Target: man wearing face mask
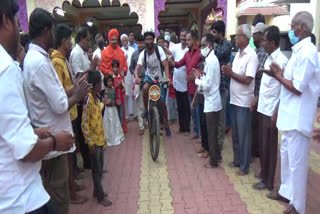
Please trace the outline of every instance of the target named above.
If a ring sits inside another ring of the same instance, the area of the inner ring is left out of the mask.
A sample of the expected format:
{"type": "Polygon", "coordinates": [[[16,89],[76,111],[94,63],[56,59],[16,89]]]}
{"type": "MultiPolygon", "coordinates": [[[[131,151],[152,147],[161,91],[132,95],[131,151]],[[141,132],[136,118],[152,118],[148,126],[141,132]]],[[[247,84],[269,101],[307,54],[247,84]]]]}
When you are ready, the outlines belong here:
{"type": "MultiPolygon", "coordinates": [[[[204,111],[204,96],[203,91],[202,89],[198,87],[196,91],[195,95],[191,104],[191,108],[194,109],[196,101],[198,101],[199,105],[199,115],[201,139],[202,148],[197,152],[197,156],[204,158],[208,158],[209,154],[208,137],[206,121],[206,115],[204,111]]],[[[200,49],[202,61],[198,65],[198,69],[201,71],[205,70],[204,69],[204,64],[206,59],[209,55],[210,49],[208,46],[208,44],[206,36],[204,36],[201,40],[201,51],[200,49]]],[[[202,74],[201,78],[205,78],[205,74],[202,74]]]]}
{"type": "Polygon", "coordinates": [[[164,35],[164,40],[165,40],[169,42],[169,49],[173,47],[174,45],[173,41],[172,43],[171,40],[171,31],[168,29],[166,29],[164,35]]]}
{"type": "Polygon", "coordinates": [[[282,133],[280,153],[281,159],[281,185],[278,193],[273,195],[272,199],[280,200],[284,198],[290,201],[288,208],[283,212],[287,214],[305,214],[306,204],[309,151],[314,119],[316,115],[319,92],[319,77],[317,48],[312,44],[310,36],[313,28],[314,22],[312,15],[308,12],[304,11],[296,14],[292,20],[291,25],[291,29],[288,34],[290,41],[293,45],[292,50],[292,55],[285,69],[281,69],[279,65],[273,63],[270,67],[270,73],[281,85],[280,100],[277,123],[277,127],[282,133]]]}
{"type": "Polygon", "coordinates": [[[200,80],[200,73],[198,69],[193,69],[195,77],[195,84],[199,87],[198,90],[202,90],[204,95],[204,110],[206,118],[207,131],[208,135],[208,141],[210,161],[204,166],[207,168],[218,168],[218,154],[219,150],[218,145],[218,130],[220,111],[222,109],[221,102],[219,87],[220,83],[220,69],[219,62],[216,56],[215,56],[213,48],[214,44],[214,38],[212,34],[206,34],[207,47],[200,50],[202,54],[206,58],[205,60],[204,75],[200,80]]]}

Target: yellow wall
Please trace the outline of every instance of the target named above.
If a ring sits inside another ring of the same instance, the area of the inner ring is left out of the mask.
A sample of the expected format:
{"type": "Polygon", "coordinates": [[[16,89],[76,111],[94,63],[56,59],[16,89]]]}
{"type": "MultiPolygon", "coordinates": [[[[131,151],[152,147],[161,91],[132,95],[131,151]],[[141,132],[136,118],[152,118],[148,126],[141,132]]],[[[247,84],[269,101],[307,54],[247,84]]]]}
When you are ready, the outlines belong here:
{"type": "Polygon", "coordinates": [[[27,0],[26,3],[27,3],[27,7],[28,17],[29,17],[31,13],[36,7],[36,5],[35,0],[27,0]]]}
{"type": "Polygon", "coordinates": [[[228,0],[227,11],[227,18],[226,35],[229,36],[235,34],[236,34],[236,30],[237,28],[238,22],[235,11],[236,11],[236,0],[228,0]]]}

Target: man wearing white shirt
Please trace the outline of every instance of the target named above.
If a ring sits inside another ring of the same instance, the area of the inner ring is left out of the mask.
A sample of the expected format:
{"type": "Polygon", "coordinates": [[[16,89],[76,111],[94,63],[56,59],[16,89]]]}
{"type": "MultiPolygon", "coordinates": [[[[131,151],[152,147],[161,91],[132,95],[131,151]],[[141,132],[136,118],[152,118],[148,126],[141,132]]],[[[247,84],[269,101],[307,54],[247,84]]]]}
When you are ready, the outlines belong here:
{"type": "Polygon", "coordinates": [[[60,132],[53,135],[45,128],[33,129],[29,120],[26,99],[23,89],[23,83],[22,72],[20,68],[10,56],[16,54],[19,41],[18,13],[19,7],[15,0],[2,0],[0,10],[0,99],[5,100],[0,107],[0,117],[1,121],[0,128],[0,208],[0,214],[5,214],[26,213],[31,214],[36,213],[47,214],[49,211],[54,213],[54,208],[49,200],[50,198],[43,186],[41,178],[39,173],[41,166],[40,160],[51,151],[68,151],[73,145],[72,135],[68,133],[60,132]]]}
{"type": "Polygon", "coordinates": [[[230,95],[231,97],[230,102],[232,109],[232,139],[233,143],[234,159],[230,166],[235,167],[240,167],[240,170],[237,174],[241,176],[248,174],[251,158],[251,144],[252,140],[251,119],[250,105],[254,96],[254,80],[258,65],[258,57],[254,50],[250,47],[249,42],[251,35],[251,29],[249,25],[243,24],[238,27],[236,38],[236,43],[239,49],[233,62],[232,69],[230,64],[222,67],[223,73],[231,78],[230,89],[230,95]]]}
{"type": "MultiPolygon", "coordinates": [[[[178,109],[179,127],[179,131],[189,133],[190,131],[190,120],[191,114],[190,107],[188,99],[187,85],[186,72],[186,66],[183,66],[179,68],[174,68],[173,79],[173,85],[176,90],[176,96],[178,109]]],[[[181,43],[179,44],[174,45],[170,50],[175,61],[180,61],[188,50],[186,42],[186,37],[188,30],[184,28],[183,28],[180,33],[180,39],[181,43]]]]}
{"type": "Polygon", "coordinates": [[[131,59],[132,55],[135,51],[135,49],[134,48],[129,46],[128,37],[126,34],[122,34],[120,38],[122,45],[121,49],[123,50],[127,61],[128,69],[126,73],[125,80],[125,87],[126,97],[125,101],[126,107],[125,105],[126,113],[126,117],[130,117],[128,116],[131,115],[135,114],[135,110],[134,112],[135,106],[135,101],[133,95],[133,88],[134,76],[130,71],[129,67],[131,63],[131,59]]]}
{"type": "Polygon", "coordinates": [[[262,75],[258,99],[258,121],[259,139],[258,137],[260,152],[259,150],[261,167],[261,181],[257,183],[253,186],[254,189],[259,190],[265,189],[272,190],[274,185],[274,179],[277,161],[278,141],[278,131],[272,120],[273,113],[277,112],[277,106],[279,102],[281,84],[278,81],[267,73],[266,73],[270,68],[271,63],[276,63],[283,69],[286,67],[288,60],[282,53],[279,46],[280,42],[280,32],[278,27],[274,26],[271,26],[265,29],[262,41],[262,45],[269,56],[266,59],[263,70],[266,71],[262,75]]]}
{"type": "Polygon", "coordinates": [[[317,109],[317,104],[319,96],[319,78],[318,63],[317,48],[312,44],[310,36],[314,25],[313,16],[308,12],[304,11],[296,14],[292,20],[291,25],[291,29],[288,33],[290,41],[293,45],[292,50],[292,55],[284,71],[276,64],[272,64],[270,72],[281,84],[280,102],[279,106],[277,124],[278,129],[283,132],[282,135],[280,152],[281,158],[281,185],[278,194],[274,194],[272,199],[277,199],[284,198],[290,201],[288,208],[283,212],[287,214],[305,214],[307,189],[308,164],[310,145],[310,138],[312,135],[312,128],[317,109]]]}
{"type": "Polygon", "coordinates": [[[75,38],[76,45],[75,46],[71,52],[70,56],[70,60],[69,60],[73,70],[76,75],[80,75],[77,73],[82,73],[87,71],[90,67],[90,62],[87,53],[90,43],[90,34],[88,28],[84,27],[80,27],[75,38]]]}
{"type": "MultiPolygon", "coordinates": [[[[48,50],[53,47],[54,41],[54,19],[50,13],[40,8],[36,8],[30,15],[29,30],[32,41],[24,61],[23,82],[24,90],[29,111],[29,115],[31,122],[34,127],[50,127],[53,134],[60,132],[65,132],[73,135],[69,109],[81,100],[88,90],[88,85],[84,81],[80,88],[77,88],[72,96],[68,99],[67,95],[51,62],[48,54],[48,50]]],[[[75,144],[72,148],[64,153],[55,151],[51,152],[47,155],[42,163],[42,177],[44,186],[58,206],[60,213],[67,214],[68,210],[69,195],[68,188],[68,163],[66,153],[75,151],[75,144]]]]}
{"type": "MultiPolygon", "coordinates": [[[[104,49],[106,44],[103,37],[101,33],[97,33],[95,37],[95,41],[97,46],[96,50],[93,53],[93,59],[95,59],[96,58],[98,62],[96,69],[97,70],[99,71],[100,70],[101,56],[102,52],[104,49]]],[[[101,91],[105,89],[104,83],[103,85],[102,83],[101,90],[101,91]]],[[[104,75],[100,72],[102,80],[103,82],[104,75]]]]}
{"type": "Polygon", "coordinates": [[[130,33],[129,31],[129,46],[133,48],[134,48],[135,52],[136,51],[138,50],[138,46],[136,42],[135,41],[135,34],[132,30],[130,33]]]}
{"type": "Polygon", "coordinates": [[[210,161],[204,166],[207,168],[214,168],[218,167],[218,156],[219,152],[218,141],[218,132],[220,111],[222,107],[219,87],[220,85],[220,67],[219,62],[216,56],[215,56],[213,48],[214,44],[214,36],[211,34],[206,34],[207,47],[201,49],[202,56],[206,57],[205,62],[204,73],[204,77],[200,79],[200,72],[194,69],[196,78],[194,83],[198,86],[198,90],[202,90],[204,95],[204,110],[206,119],[208,138],[209,151],[210,161]]]}
{"type": "Polygon", "coordinates": [[[93,58],[97,58],[96,57],[99,59],[99,63],[98,67],[100,65],[100,61],[102,52],[104,50],[105,46],[105,42],[103,37],[101,33],[98,33],[95,37],[95,43],[96,41],[97,48],[93,53],[93,58]]]}
{"type": "MultiPolygon", "coordinates": [[[[69,61],[73,71],[77,78],[80,74],[80,76],[90,68],[90,62],[88,57],[87,52],[89,48],[90,34],[88,28],[84,27],[80,27],[77,33],[75,38],[76,44],[74,48],[73,48],[71,52],[69,61]]],[[[78,142],[79,148],[83,161],[83,167],[86,169],[90,169],[91,167],[89,151],[88,145],[85,143],[81,127],[82,118],[81,116],[76,119],[75,133],[76,141],[78,142]]],[[[78,113],[82,114],[83,107],[82,103],[77,106],[78,113]]],[[[92,65],[93,69],[97,66],[92,65]]]]}

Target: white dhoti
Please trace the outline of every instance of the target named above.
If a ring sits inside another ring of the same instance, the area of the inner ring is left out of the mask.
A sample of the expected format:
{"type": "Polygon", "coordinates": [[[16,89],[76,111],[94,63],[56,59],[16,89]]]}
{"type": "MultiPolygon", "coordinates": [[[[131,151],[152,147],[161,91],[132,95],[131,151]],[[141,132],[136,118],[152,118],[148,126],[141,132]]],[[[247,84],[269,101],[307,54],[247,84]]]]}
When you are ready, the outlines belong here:
{"type": "Polygon", "coordinates": [[[281,159],[281,185],[279,190],[279,194],[284,197],[288,199],[298,212],[300,214],[305,214],[306,204],[307,185],[308,169],[309,154],[310,144],[310,138],[307,137],[300,132],[294,130],[292,131],[284,131],[282,135],[280,151],[281,159]]]}
{"type": "MultiPolygon", "coordinates": [[[[139,129],[143,129],[145,128],[144,125],[144,120],[143,116],[144,112],[143,93],[143,90],[140,90],[138,95],[134,98],[137,98],[135,99],[136,105],[136,110],[138,121],[138,123],[139,129]]],[[[134,86],[137,87],[141,87],[138,85],[134,86]]]]}
{"type": "Polygon", "coordinates": [[[103,119],[104,131],[105,136],[108,147],[109,146],[119,145],[125,139],[123,131],[118,114],[117,108],[115,106],[111,107],[108,107],[106,106],[103,119]]]}
{"type": "Polygon", "coordinates": [[[126,98],[125,102],[126,112],[126,116],[133,115],[135,114],[135,101],[133,96],[133,92],[134,76],[128,71],[126,76],[125,77],[125,84],[126,98]]]}

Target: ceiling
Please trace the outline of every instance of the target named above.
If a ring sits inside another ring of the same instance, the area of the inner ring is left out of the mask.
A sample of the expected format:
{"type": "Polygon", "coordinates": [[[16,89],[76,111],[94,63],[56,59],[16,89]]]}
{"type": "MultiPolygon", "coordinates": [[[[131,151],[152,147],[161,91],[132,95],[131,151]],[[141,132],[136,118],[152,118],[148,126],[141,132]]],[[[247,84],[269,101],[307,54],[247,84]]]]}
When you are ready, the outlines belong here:
{"type": "MultiPolygon", "coordinates": [[[[136,25],[138,21],[138,15],[134,12],[129,15],[130,8],[126,3],[121,6],[119,0],[113,0],[110,6],[110,0],[102,0],[102,7],[98,0],[88,0],[84,1],[82,7],[79,0],[73,0],[71,5],[67,0],[62,6],[62,10],[66,11],[65,17],[57,16],[57,22],[71,22],[72,17],[78,17],[82,14],[90,14],[90,18],[94,18],[94,22],[107,24],[132,25],[136,25]]],[[[166,11],[160,12],[159,16],[160,20],[162,18],[170,19],[176,17],[188,17],[190,14],[190,8],[200,8],[202,4],[210,0],[166,0],[166,11]]]]}

